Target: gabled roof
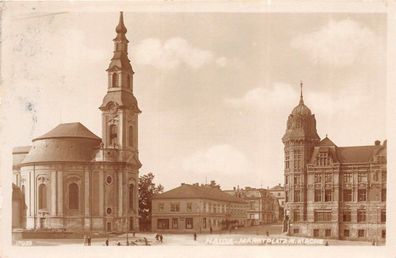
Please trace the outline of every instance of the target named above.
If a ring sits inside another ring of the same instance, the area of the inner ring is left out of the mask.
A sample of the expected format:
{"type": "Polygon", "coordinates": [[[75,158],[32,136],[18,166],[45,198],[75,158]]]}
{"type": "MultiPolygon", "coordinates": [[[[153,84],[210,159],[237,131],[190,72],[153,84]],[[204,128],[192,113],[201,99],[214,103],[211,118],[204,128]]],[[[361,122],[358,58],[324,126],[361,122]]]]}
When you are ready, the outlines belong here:
{"type": "Polygon", "coordinates": [[[182,185],[178,187],[163,193],[154,196],[153,199],[205,199],[221,201],[245,203],[245,201],[239,198],[230,195],[217,188],[208,186],[202,186],[186,184],[182,184],[182,185]]]}
{"type": "Polygon", "coordinates": [[[277,185],[269,189],[270,191],[279,190],[277,191],[281,190],[284,190],[284,187],[280,185],[277,185]]]}
{"type": "Polygon", "coordinates": [[[74,122],[76,123],[64,123],[60,124],[53,129],[47,133],[37,138],[33,139],[33,141],[44,139],[53,138],[88,138],[98,140],[102,140],[79,122],[74,122]]]}
{"type": "Polygon", "coordinates": [[[333,143],[335,142],[333,142],[326,136],[323,140],[322,139],[318,145],[319,146],[337,146],[333,143]]]}

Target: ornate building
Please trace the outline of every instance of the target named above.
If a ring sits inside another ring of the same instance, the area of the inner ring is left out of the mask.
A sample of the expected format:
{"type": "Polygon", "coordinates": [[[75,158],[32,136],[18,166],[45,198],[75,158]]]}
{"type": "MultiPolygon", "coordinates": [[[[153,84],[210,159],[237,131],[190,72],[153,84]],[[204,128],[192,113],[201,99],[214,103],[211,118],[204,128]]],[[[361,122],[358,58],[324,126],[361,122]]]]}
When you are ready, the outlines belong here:
{"type": "Polygon", "coordinates": [[[338,147],[327,136],[321,141],[317,133],[315,117],[304,103],[302,93],[299,104],[293,110],[288,119],[286,132],[282,139],[284,144],[285,180],[285,228],[289,234],[325,238],[376,240],[384,240],[385,236],[386,204],[386,141],[382,144],[377,140],[374,145],[364,146],[338,147]]]}
{"type": "Polygon", "coordinates": [[[102,114],[102,138],[98,137],[80,123],[68,123],[59,125],[47,133],[33,140],[31,146],[13,148],[13,164],[14,182],[21,190],[26,207],[21,225],[27,229],[51,230],[113,232],[121,232],[138,229],[138,203],[137,195],[138,171],[141,166],[138,157],[138,116],[140,112],[133,91],[133,72],[128,55],[128,40],[125,35],[127,31],[123,21],[123,15],[121,11],[114,41],[114,53],[107,71],[108,77],[108,83],[107,92],[100,107],[102,114]]]}

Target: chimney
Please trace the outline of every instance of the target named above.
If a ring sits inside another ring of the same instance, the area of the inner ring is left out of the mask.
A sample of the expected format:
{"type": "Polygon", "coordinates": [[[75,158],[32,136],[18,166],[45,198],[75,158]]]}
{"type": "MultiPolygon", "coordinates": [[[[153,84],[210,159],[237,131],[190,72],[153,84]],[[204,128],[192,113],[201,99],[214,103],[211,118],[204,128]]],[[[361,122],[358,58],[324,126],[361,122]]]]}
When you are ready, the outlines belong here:
{"type": "Polygon", "coordinates": [[[377,140],[375,142],[375,146],[379,146],[381,143],[381,141],[377,140]]]}

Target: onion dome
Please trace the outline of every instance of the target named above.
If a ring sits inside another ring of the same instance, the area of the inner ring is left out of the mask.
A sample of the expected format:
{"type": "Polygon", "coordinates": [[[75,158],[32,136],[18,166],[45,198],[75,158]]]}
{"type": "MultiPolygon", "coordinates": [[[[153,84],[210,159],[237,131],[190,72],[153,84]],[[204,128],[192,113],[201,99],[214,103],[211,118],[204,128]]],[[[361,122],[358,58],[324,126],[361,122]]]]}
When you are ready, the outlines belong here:
{"type": "Polygon", "coordinates": [[[307,116],[312,114],[310,109],[304,104],[302,92],[302,84],[301,82],[301,87],[300,100],[298,105],[293,109],[292,114],[295,115],[307,116]]]}

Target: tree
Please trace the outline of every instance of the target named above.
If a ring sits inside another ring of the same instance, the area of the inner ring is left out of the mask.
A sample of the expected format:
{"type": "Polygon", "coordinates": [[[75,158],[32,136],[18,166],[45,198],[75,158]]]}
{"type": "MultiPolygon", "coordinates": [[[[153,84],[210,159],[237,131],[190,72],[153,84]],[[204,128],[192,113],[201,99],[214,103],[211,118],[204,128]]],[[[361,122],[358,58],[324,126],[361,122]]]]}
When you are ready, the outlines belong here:
{"type": "Polygon", "coordinates": [[[138,186],[139,196],[139,225],[141,231],[146,231],[150,230],[151,226],[151,219],[152,209],[151,205],[152,203],[152,199],[155,194],[163,193],[164,188],[161,184],[155,185],[154,181],[153,183],[154,176],[150,171],[150,173],[142,175],[139,178],[138,186]]]}

